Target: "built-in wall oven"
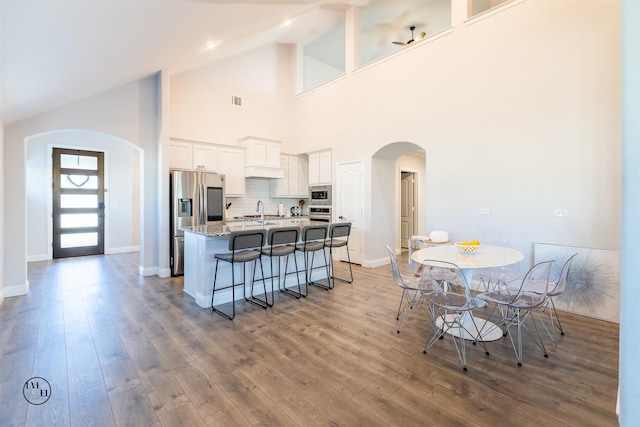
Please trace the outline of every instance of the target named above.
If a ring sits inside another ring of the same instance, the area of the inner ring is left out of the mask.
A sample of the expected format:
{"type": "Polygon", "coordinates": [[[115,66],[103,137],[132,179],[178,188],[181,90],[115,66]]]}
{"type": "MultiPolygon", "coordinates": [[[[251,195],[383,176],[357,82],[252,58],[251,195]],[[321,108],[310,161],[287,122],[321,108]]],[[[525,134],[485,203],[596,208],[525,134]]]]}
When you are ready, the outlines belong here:
{"type": "Polygon", "coordinates": [[[310,206],[325,206],[332,207],[332,196],[331,185],[322,185],[320,186],[309,186],[309,192],[310,206]]]}
{"type": "Polygon", "coordinates": [[[332,222],[332,207],[317,207],[311,206],[309,209],[309,219],[313,221],[332,222]]]}

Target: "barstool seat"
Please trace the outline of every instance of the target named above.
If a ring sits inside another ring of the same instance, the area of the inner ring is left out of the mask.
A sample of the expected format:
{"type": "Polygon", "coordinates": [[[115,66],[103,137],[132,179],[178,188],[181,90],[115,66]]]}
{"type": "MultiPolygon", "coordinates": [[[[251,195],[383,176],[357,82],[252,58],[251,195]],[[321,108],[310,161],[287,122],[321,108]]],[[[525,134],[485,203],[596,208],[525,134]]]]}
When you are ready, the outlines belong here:
{"type": "Polygon", "coordinates": [[[272,295],[274,291],[274,277],[276,277],[273,260],[277,259],[277,267],[278,289],[284,293],[298,298],[306,296],[306,292],[302,293],[301,285],[299,279],[297,261],[295,255],[295,245],[298,240],[300,230],[298,226],[292,227],[278,227],[269,229],[267,236],[267,244],[270,245],[262,250],[262,255],[266,256],[270,258],[271,276],[270,275],[272,295]],[[293,274],[296,276],[298,292],[291,289],[287,288],[286,283],[287,276],[293,274]],[[292,272],[288,272],[288,263],[291,255],[294,255],[295,270],[292,272]],[[284,274],[283,280],[280,280],[281,275],[281,257],[285,257],[284,274]]]}
{"type": "Polygon", "coordinates": [[[266,230],[261,229],[259,230],[245,230],[232,232],[229,237],[229,247],[230,253],[220,253],[213,255],[216,262],[213,283],[211,304],[212,310],[231,320],[235,317],[235,287],[243,285],[243,298],[247,301],[265,308],[273,305],[273,300],[270,304],[268,300],[261,257],[266,237],[266,230]],[[214,299],[216,291],[232,288],[232,313],[229,314],[217,308],[214,304],[214,299]],[[231,264],[232,277],[231,284],[216,288],[219,261],[227,262],[231,264]],[[260,263],[265,299],[262,300],[254,296],[254,284],[256,272],[256,265],[260,263]],[[251,279],[251,297],[246,297],[246,281],[245,264],[254,261],[252,278],[251,279]],[[242,264],[242,282],[238,283],[235,282],[235,264],[242,264]]]}

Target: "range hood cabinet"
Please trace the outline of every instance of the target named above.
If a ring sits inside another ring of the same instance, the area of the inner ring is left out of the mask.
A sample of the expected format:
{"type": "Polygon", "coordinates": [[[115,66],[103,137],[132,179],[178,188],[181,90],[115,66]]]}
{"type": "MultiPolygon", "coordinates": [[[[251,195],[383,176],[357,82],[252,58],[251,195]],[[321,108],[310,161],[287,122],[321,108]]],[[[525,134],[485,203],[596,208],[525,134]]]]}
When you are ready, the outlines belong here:
{"type": "Polygon", "coordinates": [[[245,166],[245,178],[284,178],[284,171],[282,168],[278,168],[263,166],[245,166]]]}
{"type": "Polygon", "coordinates": [[[240,145],[246,147],[245,177],[274,178],[284,178],[284,170],[281,166],[280,161],[280,141],[276,141],[252,136],[247,136],[239,140],[240,145]]]}

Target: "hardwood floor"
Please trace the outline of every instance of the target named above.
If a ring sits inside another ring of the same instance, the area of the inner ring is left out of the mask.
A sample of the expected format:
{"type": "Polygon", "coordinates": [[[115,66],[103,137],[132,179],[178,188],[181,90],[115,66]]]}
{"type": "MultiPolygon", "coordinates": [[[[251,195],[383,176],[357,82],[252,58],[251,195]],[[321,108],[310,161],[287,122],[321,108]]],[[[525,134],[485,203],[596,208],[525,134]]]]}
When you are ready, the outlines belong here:
{"type": "MultiPolygon", "coordinates": [[[[307,298],[299,300],[278,293],[274,308],[265,310],[250,304],[238,304],[238,315],[233,322],[198,306],[182,290],[182,278],[138,277],[137,253],[33,263],[29,265],[30,294],[5,300],[0,309],[0,425],[127,426],[235,426],[396,425],[535,426],[545,425],[618,426],[615,410],[618,373],[618,325],[562,312],[562,320],[567,333],[556,346],[550,345],[547,360],[533,343],[525,346],[524,366],[518,367],[508,339],[488,343],[489,357],[477,346],[467,345],[469,372],[462,372],[450,337],[438,342],[426,356],[421,350],[431,330],[424,310],[413,309],[400,334],[396,334],[396,310],[402,291],[393,284],[389,266],[371,269],[354,266],[354,284],[336,283],[335,289],[328,291],[312,287],[307,298]],[[30,405],[22,395],[24,382],[37,375],[51,383],[51,398],[42,405],[30,405]]],[[[344,274],[345,264],[335,266],[344,274]]]]}

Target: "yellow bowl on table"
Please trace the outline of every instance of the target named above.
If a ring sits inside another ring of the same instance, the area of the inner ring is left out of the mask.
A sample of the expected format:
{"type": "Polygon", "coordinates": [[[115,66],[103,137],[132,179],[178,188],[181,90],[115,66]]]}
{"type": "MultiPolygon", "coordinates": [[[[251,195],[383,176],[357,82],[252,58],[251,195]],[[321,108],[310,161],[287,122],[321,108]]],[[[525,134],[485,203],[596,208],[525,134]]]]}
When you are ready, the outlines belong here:
{"type": "Polygon", "coordinates": [[[476,240],[472,241],[470,241],[456,242],[455,244],[461,254],[470,255],[477,253],[480,247],[480,243],[476,240]]]}

